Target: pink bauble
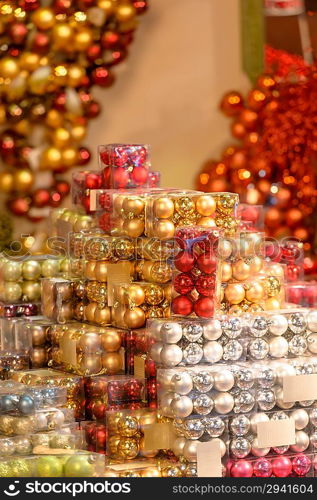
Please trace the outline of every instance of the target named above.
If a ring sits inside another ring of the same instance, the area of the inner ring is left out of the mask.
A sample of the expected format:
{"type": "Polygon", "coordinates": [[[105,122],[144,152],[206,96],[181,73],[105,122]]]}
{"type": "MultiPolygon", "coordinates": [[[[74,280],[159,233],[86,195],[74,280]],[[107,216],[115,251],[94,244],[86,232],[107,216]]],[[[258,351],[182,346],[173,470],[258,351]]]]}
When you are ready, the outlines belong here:
{"type": "Polygon", "coordinates": [[[235,462],[231,468],[230,473],[232,477],[252,477],[253,473],[253,468],[251,462],[247,460],[240,460],[235,462]]]}
{"type": "Polygon", "coordinates": [[[284,456],[277,457],[279,458],[274,459],[272,464],[273,468],[273,474],[277,477],[287,477],[291,474],[292,470],[292,463],[290,459],[284,456]]]}
{"type": "Polygon", "coordinates": [[[259,458],[254,464],[254,475],[257,477],[270,477],[272,474],[272,465],[270,461],[264,458],[259,458]]]}
{"type": "Polygon", "coordinates": [[[311,460],[307,455],[303,454],[298,454],[292,461],[293,472],[294,472],[299,476],[304,476],[310,471],[311,465],[312,465],[311,460]]]}

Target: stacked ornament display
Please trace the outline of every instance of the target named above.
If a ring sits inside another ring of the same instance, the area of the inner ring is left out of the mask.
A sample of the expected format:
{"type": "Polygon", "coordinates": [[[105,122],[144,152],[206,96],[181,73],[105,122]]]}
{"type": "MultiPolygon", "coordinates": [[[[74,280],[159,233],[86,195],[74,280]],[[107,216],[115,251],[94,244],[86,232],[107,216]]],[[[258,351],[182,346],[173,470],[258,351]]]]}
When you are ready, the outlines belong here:
{"type": "Polygon", "coordinates": [[[121,477],[214,476],[302,477],[314,475],[316,438],[317,311],[303,307],[294,300],[297,282],[285,282],[301,274],[300,248],[290,241],[284,248],[267,243],[262,232],[260,206],[257,219],[250,217],[249,206],[240,207],[237,193],[212,193],[159,187],[159,174],[151,170],[150,151],[147,145],[112,144],[99,147],[99,170],[76,173],[72,181],[73,208],[55,210],[51,215],[52,255],[27,257],[16,263],[8,258],[1,263],[1,296],[0,353],[2,378],[12,379],[0,391],[10,391],[0,403],[0,431],[11,438],[12,419],[26,408],[19,397],[39,395],[37,406],[31,409],[31,418],[23,419],[24,452],[16,457],[14,445],[0,442],[0,457],[12,452],[14,464],[5,460],[0,475],[93,476],[101,475],[121,477]],[[61,430],[58,438],[49,432],[55,429],[47,407],[42,428],[42,400],[52,394],[63,394],[51,417],[59,422],[61,430]],[[39,305],[40,295],[42,316],[35,316],[34,305],[39,305]],[[40,278],[42,290],[35,294],[40,278]]]}

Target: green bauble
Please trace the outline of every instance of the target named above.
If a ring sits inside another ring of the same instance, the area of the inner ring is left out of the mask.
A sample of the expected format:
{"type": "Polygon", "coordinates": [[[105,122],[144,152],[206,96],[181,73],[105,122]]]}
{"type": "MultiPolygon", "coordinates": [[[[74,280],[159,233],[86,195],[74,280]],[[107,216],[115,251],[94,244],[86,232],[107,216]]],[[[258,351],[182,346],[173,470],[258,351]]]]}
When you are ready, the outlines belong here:
{"type": "Polygon", "coordinates": [[[89,455],[74,455],[69,458],[65,464],[64,469],[64,477],[92,477],[94,470],[93,464],[89,463],[89,455]]]}
{"type": "Polygon", "coordinates": [[[11,476],[14,477],[31,477],[34,475],[33,472],[33,463],[34,463],[32,459],[29,460],[25,459],[18,459],[10,461],[10,466],[11,476]]]}
{"type": "Polygon", "coordinates": [[[44,456],[37,459],[37,475],[40,477],[63,477],[63,468],[61,460],[57,457],[51,456],[44,456]]]}
{"type": "Polygon", "coordinates": [[[0,477],[12,477],[12,474],[11,469],[8,463],[4,462],[5,463],[0,463],[0,477]]]}

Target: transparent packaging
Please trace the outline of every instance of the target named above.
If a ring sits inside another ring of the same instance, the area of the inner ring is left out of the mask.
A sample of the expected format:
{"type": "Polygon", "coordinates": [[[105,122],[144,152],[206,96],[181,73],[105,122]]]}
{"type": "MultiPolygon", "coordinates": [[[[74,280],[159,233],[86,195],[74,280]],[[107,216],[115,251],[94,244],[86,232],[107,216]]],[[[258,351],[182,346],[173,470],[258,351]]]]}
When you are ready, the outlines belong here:
{"type": "Polygon", "coordinates": [[[285,282],[290,283],[297,282],[304,279],[304,246],[303,242],[295,238],[288,237],[279,241],[271,238],[267,238],[265,244],[265,252],[267,260],[274,262],[277,262],[284,265],[285,269],[285,282]]]}
{"type": "Polygon", "coordinates": [[[149,185],[150,157],[150,146],[143,144],[108,144],[98,146],[99,165],[102,170],[102,183],[103,187],[117,189],[132,188],[141,186],[146,187],[149,185]]]}
{"type": "Polygon", "coordinates": [[[102,185],[102,177],[100,171],[87,170],[85,171],[77,171],[72,174],[71,193],[73,207],[74,206],[83,208],[86,213],[89,214],[95,211],[92,205],[91,200],[91,192],[100,189],[102,185]]]}
{"type": "Polygon", "coordinates": [[[148,348],[150,356],[158,366],[169,368],[176,366],[186,366],[197,365],[201,363],[207,363],[214,364],[221,361],[230,362],[234,362],[246,359],[247,336],[244,331],[244,324],[242,318],[238,317],[233,318],[227,315],[223,315],[218,319],[187,318],[151,319],[147,321],[148,337],[148,348]]]}
{"type": "Polygon", "coordinates": [[[264,230],[264,209],[263,205],[252,205],[245,203],[240,203],[238,206],[237,214],[240,220],[241,224],[248,223],[248,227],[253,230],[257,230],[262,231],[264,230]]]}
{"type": "Polygon", "coordinates": [[[21,303],[21,302],[14,304],[7,304],[0,300],[0,318],[12,318],[17,317],[32,316],[36,315],[40,313],[41,306],[41,302],[32,303],[34,302],[21,303]]]}
{"type": "Polygon", "coordinates": [[[30,302],[39,302],[41,298],[41,290],[40,279],[44,277],[52,277],[58,275],[60,271],[60,265],[61,259],[50,255],[33,255],[30,257],[20,257],[21,260],[5,258],[1,258],[0,263],[0,301],[4,303],[15,304],[30,302]]]}
{"type": "Polygon", "coordinates": [[[162,459],[144,459],[140,458],[131,461],[127,460],[120,460],[106,459],[105,477],[118,477],[122,478],[137,477],[135,478],[143,477],[147,478],[152,477],[192,477],[197,475],[197,471],[195,467],[179,463],[174,460],[162,459]]]}
{"type": "Polygon", "coordinates": [[[74,422],[61,427],[58,431],[44,432],[20,436],[6,437],[0,437],[0,458],[16,457],[34,454],[45,453],[56,453],[57,450],[68,450],[85,449],[86,443],[85,443],[83,431],[79,430],[78,424],[74,422]]]}
{"type": "Polygon", "coordinates": [[[61,278],[42,279],[42,312],[49,320],[63,324],[75,318],[77,307],[80,300],[80,295],[82,292],[82,284],[81,280],[61,278]]]}
{"type": "Polygon", "coordinates": [[[285,300],[287,305],[296,305],[304,307],[317,307],[317,281],[298,281],[300,282],[286,283],[285,286],[285,300]]]}
{"type": "Polygon", "coordinates": [[[12,380],[0,381],[0,415],[9,414],[23,416],[33,415],[37,410],[49,407],[57,407],[65,405],[67,395],[66,388],[60,387],[47,387],[43,386],[31,387],[27,387],[23,384],[12,380]]]}
{"type": "Polygon", "coordinates": [[[49,369],[39,369],[25,370],[25,369],[18,372],[11,373],[11,378],[28,386],[45,386],[49,387],[53,386],[64,387],[67,389],[67,400],[66,407],[71,409],[75,412],[75,416],[78,421],[84,418],[85,401],[84,382],[83,377],[77,375],[65,373],[65,372],[49,369]]]}
{"type": "Polygon", "coordinates": [[[0,318],[0,352],[17,352],[26,354],[30,354],[32,347],[32,338],[31,333],[27,330],[19,328],[20,320],[17,318],[0,318]]]}
{"type": "Polygon", "coordinates": [[[104,422],[92,421],[87,420],[82,422],[81,422],[80,426],[82,431],[84,435],[87,450],[104,454],[106,454],[107,428],[104,422]]]}
{"type": "Polygon", "coordinates": [[[85,383],[86,409],[86,419],[91,420],[104,420],[106,411],[113,409],[124,408],[129,408],[129,405],[136,409],[141,407],[146,400],[146,384],[144,378],[133,377],[126,375],[118,375],[116,376],[106,376],[90,377],[86,378],[85,383]]]}
{"type": "Polygon", "coordinates": [[[32,342],[31,363],[33,368],[41,368],[47,366],[49,355],[49,349],[50,345],[48,336],[48,332],[51,325],[52,321],[41,316],[32,316],[27,318],[19,319],[17,322],[16,327],[20,335],[25,335],[28,339],[30,336],[32,342]]]}
{"type": "Polygon", "coordinates": [[[0,477],[78,477],[102,477],[104,470],[104,457],[98,454],[75,450],[70,453],[64,450],[59,454],[46,454],[27,456],[23,458],[15,459],[9,458],[2,461],[0,471],[0,477]]]}
{"type": "Polygon", "coordinates": [[[171,285],[161,285],[152,283],[140,282],[135,283],[127,283],[115,284],[113,287],[113,298],[112,321],[112,325],[125,329],[137,329],[145,326],[147,318],[154,317],[170,317],[171,289],[171,285]]]}
{"type": "Polygon", "coordinates": [[[195,227],[184,227],[178,228],[175,232],[176,249],[175,250],[174,269],[172,285],[172,302],[171,307],[173,314],[182,316],[213,317],[215,309],[219,307],[220,289],[219,284],[220,270],[217,259],[219,239],[221,236],[221,231],[217,229],[197,226],[195,227]]]}
{"type": "Polygon", "coordinates": [[[114,328],[100,327],[75,322],[61,325],[57,324],[51,326],[50,331],[50,338],[52,345],[52,358],[50,363],[52,367],[62,369],[69,372],[84,376],[104,374],[113,375],[119,373],[124,373],[124,352],[123,348],[124,340],[124,331],[114,328]]]}
{"type": "Polygon", "coordinates": [[[195,415],[206,416],[221,416],[234,414],[247,413],[257,408],[256,375],[253,366],[248,363],[232,363],[228,365],[217,364],[212,366],[206,365],[201,365],[193,367],[179,367],[168,369],[158,369],[157,373],[158,395],[158,409],[162,415],[174,418],[184,418],[195,415]]]}
{"type": "Polygon", "coordinates": [[[150,426],[154,430],[154,426],[157,422],[157,414],[155,410],[151,410],[147,408],[136,410],[127,410],[111,411],[107,412],[106,417],[108,432],[107,449],[107,453],[110,458],[128,460],[132,460],[138,457],[142,457],[153,458],[159,454],[159,449],[154,449],[150,450],[146,445],[144,436],[145,428],[149,432],[151,432],[150,426]]]}
{"type": "Polygon", "coordinates": [[[298,453],[286,456],[262,457],[255,459],[250,459],[230,460],[227,465],[227,477],[259,477],[263,478],[268,477],[276,477],[280,478],[291,477],[311,477],[314,475],[315,465],[315,457],[311,454],[298,453]]]}
{"type": "Polygon", "coordinates": [[[74,422],[74,411],[68,408],[49,408],[45,409],[37,410],[32,415],[22,416],[4,414],[0,415],[0,435],[8,436],[23,435],[30,434],[41,431],[49,431],[58,429],[67,423],[74,422]]]}
{"type": "Polygon", "coordinates": [[[64,208],[60,208],[52,210],[50,218],[50,235],[59,237],[59,245],[64,244],[63,248],[67,249],[67,242],[69,234],[73,232],[77,232],[85,230],[89,230],[95,227],[96,223],[94,219],[91,215],[86,214],[82,207],[73,209],[64,208]]]}
{"type": "Polygon", "coordinates": [[[180,226],[196,226],[217,227],[224,230],[228,234],[233,234],[238,226],[237,211],[237,207],[239,202],[239,198],[238,194],[230,193],[203,193],[196,191],[180,191],[175,193],[159,194],[151,196],[146,205],[145,230],[145,234],[150,237],[155,237],[161,239],[170,239],[174,237],[175,229],[180,226]]]}

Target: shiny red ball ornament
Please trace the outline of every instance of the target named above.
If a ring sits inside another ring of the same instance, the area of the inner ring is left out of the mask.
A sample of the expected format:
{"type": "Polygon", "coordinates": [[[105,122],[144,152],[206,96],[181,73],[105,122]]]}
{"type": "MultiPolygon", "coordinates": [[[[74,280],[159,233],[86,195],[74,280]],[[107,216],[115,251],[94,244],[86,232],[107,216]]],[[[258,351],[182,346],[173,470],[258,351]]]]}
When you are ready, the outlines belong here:
{"type": "Polygon", "coordinates": [[[144,0],[134,0],[133,3],[134,8],[136,9],[137,13],[141,14],[145,12],[146,11],[148,7],[148,3],[144,0]]]}
{"type": "Polygon", "coordinates": [[[286,266],[286,270],[285,272],[287,281],[291,281],[292,282],[297,281],[300,279],[301,275],[303,269],[301,265],[295,264],[289,264],[286,266]]]}
{"type": "Polygon", "coordinates": [[[292,463],[293,473],[294,471],[296,475],[303,477],[310,471],[312,463],[311,460],[308,455],[302,454],[298,454],[294,459],[293,457],[292,463]]]}
{"type": "Polygon", "coordinates": [[[49,190],[45,189],[37,189],[33,194],[32,200],[32,204],[35,206],[40,208],[45,206],[49,204],[50,200],[50,194],[49,190]]]}
{"type": "Polygon", "coordinates": [[[148,169],[142,166],[139,166],[134,168],[131,174],[131,179],[136,186],[141,186],[145,185],[148,179],[148,169]]]}
{"type": "Polygon", "coordinates": [[[277,477],[287,477],[291,474],[292,470],[292,463],[290,459],[285,456],[281,456],[273,460],[272,464],[273,470],[273,474],[277,477]]]}
{"type": "Polygon", "coordinates": [[[175,278],[173,284],[173,286],[176,292],[182,295],[185,295],[191,292],[194,288],[195,284],[193,279],[189,274],[183,273],[179,273],[175,278]]]}
{"type": "Polygon", "coordinates": [[[172,310],[174,314],[177,314],[186,316],[190,315],[193,311],[194,306],[193,302],[189,297],[182,295],[180,295],[172,300],[172,310]]]}
{"type": "Polygon", "coordinates": [[[195,283],[195,287],[199,294],[200,294],[206,297],[211,297],[214,295],[215,283],[215,278],[212,276],[205,275],[201,275],[196,279],[195,283]]]}
{"type": "Polygon", "coordinates": [[[21,22],[18,22],[11,24],[9,30],[9,35],[12,39],[13,43],[17,44],[18,45],[22,44],[24,42],[28,32],[28,30],[25,24],[21,22]]]}
{"type": "Polygon", "coordinates": [[[8,206],[10,210],[14,215],[19,216],[24,216],[28,213],[30,206],[30,201],[32,201],[28,198],[17,198],[8,202],[8,206]]]}
{"type": "Polygon", "coordinates": [[[123,401],[124,399],[124,390],[123,385],[116,381],[110,381],[108,384],[108,393],[109,403],[111,404],[115,403],[119,401],[123,401]]]}
{"type": "Polygon", "coordinates": [[[32,49],[36,52],[42,53],[47,51],[49,47],[50,43],[50,39],[48,35],[45,33],[41,33],[39,32],[35,34],[32,45],[32,49]]]}
{"type": "Polygon", "coordinates": [[[91,154],[90,151],[86,148],[84,147],[80,147],[78,153],[78,161],[79,165],[83,165],[88,164],[91,158],[91,154]]]}
{"type": "Polygon", "coordinates": [[[195,259],[193,255],[190,252],[182,250],[182,251],[178,253],[175,259],[175,265],[176,269],[182,272],[188,272],[192,270],[194,265],[195,259]]]}
{"type": "Polygon", "coordinates": [[[100,104],[96,101],[92,101],[88,104],[85,115],[89,118],[93,118],[97,117],[100,113],[101,112],[101,108],[100,104]]]}
{"type": "Polygon", "coordinates": [[[228,116],[234,116],[238,114],[243,108],[243,98],[242,96],[239,92],[233,91],[226,93],[222,99],[220,106],[221,110],[228,116]]]}
{"type": "Polygon", "coordinates": [[[107,438],[107,431],[106,426],[98,426],[96,430],[96,447],[98,452],[104,451],[105,449],[107,438]]]}
{"type": "Polygon", "coordinates": [[[56,110],[61,111],[65,111],[66,98],[66,94],[63,92],[59,92],[61,93],[57,94],[53,102],[53,106],[56,110]]]}
{"type": "Polygon", "coordinates": [[[87,49],[87,58],[92,62],[101,57],[102,55],[102,51],[100,45],[96,44],[94,44],[87,49]]]}
{"type": "Polygon", "coordinates": [[[194,304],[194,309],[195,313],[198,317],[202,317],[209,318],[213,316],[214,310],[214,300],[209,297],[200,297],[194,304]]]}
{"type": "Polygon", "coordinates": [[[98,401],[93,401],[92,406],[92,412],[96,419],[101,419],[105,417],[106,407],[106,406],[102,401],[96,400],[98,401]]]}
{"type": "Polygon", "coordinates": [[[70,191],[70,186],[68,182],[66,181],[57,181],[55,187],[56,191],[63,197],[65,197],[70,191]]]}
{"type": "Polygon", "coordinates": [[[129,182],[129,172],[123,167],[116,167],[113,171],[113,183],[116,188],[126,188],[129,182]]]}
{"type": "Polygon", "coordinates": [[[67,13],[67,11],[71,8],[72,2],[74,0],[54,0],[53,6],[54,10],[57,14],[67,13]]]}
{"type": "Polygon", "coordinates": [[[90,189],[98,189],[101,187],[102,181],[101,176],[100,174],[91,172],[92,173],[88,173],[85,178],[85,188],[90,189]]]}
{"type": "Polygon", "coordinates": [[[110,231],[110,230],[112,227],[112,223],[111,218],[109,213],[103,213],[99,218],[99,222],[98,220],[99,226],[99,227],[105,231],[106,232],[110,231]]]}
{"type": "Polygon", "coordinates": [[[143,383],[136,379],[132,379],[130,380],[124,384],[124,393],[128,401],[142,400],[141,399],[141,398],[143,391],[143,383]]]}
{"type": "Polygon", "coordinates": [[[19,5],[23,10],[28,11],[32,11],[40,7],[39,2],[38,0],[19,0],[19,5]]]}
{"type": "Polygon", "coordinates": [[[250,461],[241,459],[233,463],[230,470],[230,475],[233,477],[252,477],[253,473],[253,467],[250,461]]]}
{"type": "Polygon", "coordinates": [[[101,40],[101,44],[104,49],[110,50],[115,48],[119,46],[120,42],[120,37],[118,33],[113,31],[106,31],[102,36],[101,40]]]}
{"type": "Polygon", "coordinates": [[[113,75],[106,67],[102,66],[100,66],[93,71],[92,76],[93,82],[97,85],[101,86],[102,87],[107,87],[111,86],[114,80],[114,76],[113,75]]]}
{"type": "Polygon", "coordinates": [[[271,461],[267,460],[267,459],[262,457],[255,461],[253,468],[254,474],[257,477],[271,477],[273,469],[272,466],[271,461]]]}
{"type": "Polygon", "coordinates": [[[199,270],[207,274],[211,274],[216,270],[217,262],[216,256],[212,253],[211,252],[207,252],[198,256],[197,261],[197,266],[199,270]]]}

